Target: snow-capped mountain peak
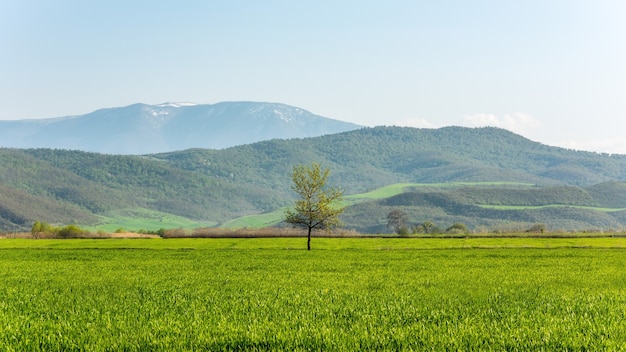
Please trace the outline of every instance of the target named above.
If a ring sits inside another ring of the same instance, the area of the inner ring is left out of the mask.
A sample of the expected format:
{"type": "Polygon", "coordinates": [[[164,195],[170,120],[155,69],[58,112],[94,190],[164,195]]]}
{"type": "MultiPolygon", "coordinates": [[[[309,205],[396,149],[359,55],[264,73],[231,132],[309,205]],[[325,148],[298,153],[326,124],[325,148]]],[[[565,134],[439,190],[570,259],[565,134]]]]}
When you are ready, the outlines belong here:
{"type": "Polygon", "coordinates": [[[194,106],[199,105],[199,104],[191,102],[165,102],[167,103],[158,104],[155,106],[162,107],[172,107],[176,108],[183,107],[194,106]]]}
{"type": "Polygon", "coordinates": [[[311,137],[357,129],[361,126],[319,116],[302,109],[278,103],[244,102],[224,102],[211,105],[185,102],[169,102],[156,105],[135,104],[124,107],[101,109],[88,114],[68,118],[40,120],[38,124],[34,124],[30,121],[0,121],[0,147],[74,149],[113,154],[148,154],[195,148],[219,149],[266,140],[280,138],[285,139],[311,137]]]}

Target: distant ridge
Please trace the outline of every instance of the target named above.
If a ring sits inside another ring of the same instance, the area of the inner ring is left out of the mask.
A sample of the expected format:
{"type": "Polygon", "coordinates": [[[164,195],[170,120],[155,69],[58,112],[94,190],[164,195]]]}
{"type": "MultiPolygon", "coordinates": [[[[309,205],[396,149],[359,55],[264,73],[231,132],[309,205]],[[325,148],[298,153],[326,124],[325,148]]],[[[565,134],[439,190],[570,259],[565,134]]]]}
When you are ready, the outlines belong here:
{"type": "Polygon", "coordinates": [[[126,154],[135,155],[168,152],[193,148],[220,149],[267,140],[313,137],[353,130],[362,126],[316,115],[306,110],[284,104],[257,102],[224,102],[210,105],[185,102],[168,102],[159,105],[136,104],[124,107],[101,109],[88,114],[68,117],[30,120],[0,121],[0,147],[23,148],[48,148],[78,150],[111,154],[126,154]]]}

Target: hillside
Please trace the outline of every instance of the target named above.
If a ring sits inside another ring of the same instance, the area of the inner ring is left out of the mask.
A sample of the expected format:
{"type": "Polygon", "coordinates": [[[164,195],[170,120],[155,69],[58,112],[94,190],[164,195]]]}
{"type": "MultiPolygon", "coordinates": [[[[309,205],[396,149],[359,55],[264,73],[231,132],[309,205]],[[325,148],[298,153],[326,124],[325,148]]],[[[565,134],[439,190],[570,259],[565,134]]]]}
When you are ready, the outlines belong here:
{"type": "MultiPolygon", "coordinates": [[[[492,231],[496,230],[506,232],[527,230],[536,224],[541,224],[551,230],[622,230],[626,228],[626,200],[610,201],[602,196],[602,191],[613,189],[618,185],[626,188],[626,183],[616,182],[609,182],[588,187],[516,185],[451,183],[430,186],[426,185],[405,188],[403,192],[383,198],[360,202],[346,209],[344,219],[352,228],[365,233],[388,232],[386,216],[393,210],[400,210],[406,213],[408,218],[407,226],[416,225],[429,221],[444,229],[459,221],[475,231],[492,231]]],[[[626,194],[622,191],[622,197],[626,194]]]]}
{"type": "MultiPolygon", "coordinates": [[[[0,149],[0,192],[3,198],[0,214],[0,229],[29,228],[35,219],[56,223],[100,224],[122,215],[161,217],[177,216],[196,223],[220,224],[241,216],[272,211],[292,204],[293,194],[290,189],[290,175],[293,165],[315,161],[331,169],[330,184],[346,189],[346,194],[362,193],[394,183],[509,182],[535,185],[536,189],[497,188],[493,189],[467,188],[446,195],[449,204],[460,205],[444,210],[447,215],[477,226],[494,224],[498,219],[520,218],[509,221],[540,222],[565,209],[544,208],[544,215],[521,218],[519,214],[499,213],[503,209],[475,208],[479,205],[513,205],[517,206],[554,204],[614,208],[621,208],[626,198],[626,156],[580,152],[542,145],[501,129],[448,127],[439,130],[391,127],[376,127],[311,138],[277,139],[218,150],[196,149],[142,156],[116,155],[49,149],[0,149]]],[[[401,197],[354,205],[345,215],[351,227],[370,230],[380,224],[367,221],[384,218],[386,209],[393,207],[422,207],[421,212],[435,215],[442,207],[436,203],[404,204],[401,197]],[[358,219],[358,213],[376,214],[368,220],[358,219]]],[[[577,213],[585,209],[578,208],[569,216],[573,219],[566,228],[590,228],[599,224],[604,228],[615,223],[608,219],[597,221],[577,213]]],[[[440,190],[432,190],[434,199],[440,196],[440,190]]]]}
{"type": "Polygon", "coordinates": [[[218,178],[230,178],[237,182],[281,189],[289,187],[289,174],[294,164],[315,161],[322,163],[332,170],[331,182],[345,188],[348,193],[356,193],[398,182],[430,183],[464,181],[472,182],[489,181],[510,181],[546,185],[554,184],[591,185],[613,180],[626,180],[626,155],[610,155],[576,151],[542,145],[505,130],[496,128],[475,128],[449,127],[438,129],[424,129],[393,127],[374,127],[315,138],[267,141],[220,150],[194,150],[154,155],[172,165],[218,178]]]}
{"type": "Polygon", "coordinates": [[[225,102],[211,105],[181,104],[168,103],[157,105],[135,104],[126,107],[103,109],[84,115],[36,120],[0,121],[0,147],[23,148],[49,148],[78,150],[112,154],[128,154],[133,155],[157,153],[195,148],[218,149],[277,138],[297,138],[318,136],[357,129],[361,126],[315,115],[305,110],[283,104],[248,102],[225,102]]]}

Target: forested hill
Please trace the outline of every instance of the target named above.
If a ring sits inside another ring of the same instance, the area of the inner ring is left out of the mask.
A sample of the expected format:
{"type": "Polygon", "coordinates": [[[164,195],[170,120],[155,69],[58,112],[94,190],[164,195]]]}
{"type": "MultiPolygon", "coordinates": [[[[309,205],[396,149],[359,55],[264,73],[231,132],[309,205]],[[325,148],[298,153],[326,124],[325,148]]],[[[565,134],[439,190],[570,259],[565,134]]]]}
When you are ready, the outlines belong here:
{"type": "Polygon", "coordinates": [[[294,164],[315,161],[322,163],[332,170],[332,182],[341,186],[350,192],[359,192],[397,182],[500,181],[504,180],[544,185],[552,184],[590,185],[612,180],[626,180],[626,156],[577,151],[543,145],[502,129],[494,128],[477,128],[449,127],[438,129],[424,129],[393,127],[374,127],[315,138],[267,141],[218,151],[212,150],[191,150],[154,156],[167,161],[172,165],[219,178],[230,178],[237,182],[274,187],[287,187],[289,171],[294,164]]]}
{"type": "Polygon", "coordinates": [[[541,185],[570,185],[589,186],[605,182],[626,180],[626,156],[580,152],[542,145],[501,129],[451,127],[439,129],[424,129],[389,127],[377,127],[312,138],[267,141],[220,150],[198,149],[142,156],[127,156],[47,149],[0,149],[0,228],[27,227],[36,219],[57,223],[75,222],[83,224],[96,222],[101,214],[122,209],[147,209],[209,222],[223,222],[238,216],[274,210],[292,203],[293,195],[290,189],[290,175],[293,165],[315,161],[331,169],[330,183],[345,189],[347,193],[356,193],[399,182],[433,183],[467,181],[499,181],[520,182],[541,185]]]}

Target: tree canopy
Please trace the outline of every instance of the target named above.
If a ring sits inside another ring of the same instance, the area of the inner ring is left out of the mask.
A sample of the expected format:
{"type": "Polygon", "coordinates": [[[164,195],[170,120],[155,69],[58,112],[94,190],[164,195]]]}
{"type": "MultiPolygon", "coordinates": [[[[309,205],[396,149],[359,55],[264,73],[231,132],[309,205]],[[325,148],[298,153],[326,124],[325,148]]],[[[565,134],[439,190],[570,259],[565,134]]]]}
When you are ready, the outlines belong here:
{"type": "Polygon", "coordinates": [[[339,216],[345,209],[338,204],[343,194],[343,190],[336,188],[327,188],[326,184],[330,171],[317,163],[314,163],[309,166],[303,165],[298,165],[293,168],[292,179],[292,190],[298,194],[300,199],[296,200],[294,209],[287,209],[285,222],[292,224],[293,226],[307,229],[307,249],[311,250],[311,236],[312,230],[327,230],[339,226],[341,223],[339,216]]]}
{"type": "Polygon", "coordinates": [[[391,210],[387,216],[388,223],[387,221],[387,227],[393,229],[395,233],[400,234],[402,230],[406,230],[406,224],[408,221],[408,217],[407,213],[399,209],[391,210]]]}

